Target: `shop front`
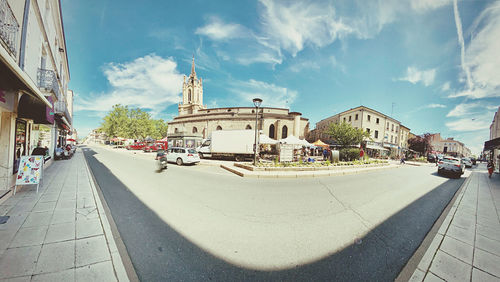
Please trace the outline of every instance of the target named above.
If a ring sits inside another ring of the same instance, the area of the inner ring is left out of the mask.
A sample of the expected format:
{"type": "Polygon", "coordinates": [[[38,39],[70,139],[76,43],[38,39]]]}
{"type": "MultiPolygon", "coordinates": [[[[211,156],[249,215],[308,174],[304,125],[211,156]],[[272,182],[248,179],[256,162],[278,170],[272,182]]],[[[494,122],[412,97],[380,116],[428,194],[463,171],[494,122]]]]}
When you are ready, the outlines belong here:
{"type": "Polygon", "coordinates": [[[365,152],[369,157],[374,158],[384,158],[388,157],[389,153],[389,149],[383,147],[382,143],[378,142],[367,141],[366,143],[365,152]]]}
{"type": "Polygon", "coordinates": [[[168,147],[176,147],[195,148],[200,147],[203,141],[202,135],[192,134],[187,134],[179,133],[177,134],[173,134],[168,136],[168,147]]]}

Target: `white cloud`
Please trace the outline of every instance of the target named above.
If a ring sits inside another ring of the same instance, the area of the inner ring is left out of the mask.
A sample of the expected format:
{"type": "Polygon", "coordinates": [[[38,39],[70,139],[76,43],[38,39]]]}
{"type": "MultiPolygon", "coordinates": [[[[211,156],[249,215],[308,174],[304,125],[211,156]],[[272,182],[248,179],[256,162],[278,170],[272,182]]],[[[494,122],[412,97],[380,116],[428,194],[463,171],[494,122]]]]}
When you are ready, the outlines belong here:
{"type": "Polygon", "coordinates": [[[232,23],[225,23],[217,17],[211,17],[208,24],[202,27],[196,29],[195,34],[203,35],[213,40],[224,40],[236,38],[241,37],[245,37],[248,31],[242,26],[238,24],[232,23]]]}
{"type": "Polygon", "coordinates": [[[296,91],[290,90],[286,88],[264,82],[251,79],[247,81],[235,81],[231,83],[232,86],[230,90],[232,92],[239,96],[240,101],[246,101],[250,104],[252,103],[252,99],[257,97],[263,100],[262,107],[272,107],[289,108],[291,104],[295,101],[298,93],[296,91]]]}
{"type": "Polygon", "coordinates": [[[437,9],[449,4],[453,1],[450,0],[410,0],[412,9],[418,12],[424,12],[437,9]]]}
{"type": "Polygon", "coordinates": [[[426,86],[427,86],[431,85],[434,81],[436,73],[436,69],[420,70],[414,67],[408,67],[406,76],[399,79],[399,80],[403,81],[407,81],[413,84],[415,84],[419,82],[421,82],[426,86]]]}
{"type": "Polygon", "coordinates": [[[442,85],[441,90],[442,92],[446,92],[446,91],[450,90],[450,82],[448,82],[450,81],[446,82],[442,85]]]}
{"type": "Polygon", "coordinates": [[[466,77],[467,84],[469,89],[473,89],[473,85],[469,68],[466,64],[465,61],[465,48],[463,34],[462,25],[459,13],[458,8],[457,0],[453,0],[454,16],[457,30],[458,40],[460,46],[461,52],[461,65],[466,77]]]}
{"type": "Polygon", "coordinates": [[[453,131],[465,131],[463,132],[472,131],[477,131],[486,129],[490,127],[490,125],[491,121],[488,119],[492,117],[490,116],[487,117],[484,115],[480,116],[476,117],[478,118],[464,118],[449,122],[445,123],[448,128],[453,131]]]}
{"type": "Polygon", "coordinates": [[[441,104],[430,104],[426,106],[424,107],[426,108],[446,108],[446,106],[441,104]]]}
{"type": "Polygon", "coordinates": [[[471,116],[481,111],[482,106],[478,103],[473,103],[467,104],[463,103],[458,105],[453,109],[445,116],[450,117],[463,117],[467,115],[471,116]]]}
{"type": "Polygon", "coordinates": [[[354,32],[352,28],[343,22],[343,20],[336,15],[333,6],[327,3],[307,2],[288,2],[268,0],[259,0],[263,7],[261,16],[263,27],[263,33],[269,38],[282,49],[287,50],[293,57],[307,45],[318,47],[323,47],[342,37],[354,32]]]}
{"type": "Polygon", "coordinates": [[[176,62],[171,58],[163,58],[154,54],[150,54],[125,63],[111,63],[104,66],[103,71],[110,85],[110,90],[104,93],[100,93],[98,97],[80,98],[75,106],[75,111],[80,111],[85,110],[103,112],[110,110],[113,105],[118,104],[126,105],[148,109],[155,113],[164,109],[169,105],[177,103],[180,99],[183,76],[178,72],[176,62]]]}
{"type": "Polygon", "coordinates": [[[307,69],[314,70],[319,70],[320,68],[319,64],[317,62],[313,61],[301,61],[290,66],[289,69],[291,71],[297,73],[307,69]]]}
{"type": "Polygon", "coordinates": [[[498,51],[500,48],[500,6],[499,2],[495,2],[485,9],[476,20],[474,27],[481,26],[479,31],[473,31],[474,36],[471,41],[465,53],[466,64],[470,69],[471,76],[473,87],[458,93],[454,93],[449,97],[458,97],[463,96],[475,99],[479,99],[489,97],[500,97],[500,68],[497,67],[500,65],[500,57],[498,51]]]}

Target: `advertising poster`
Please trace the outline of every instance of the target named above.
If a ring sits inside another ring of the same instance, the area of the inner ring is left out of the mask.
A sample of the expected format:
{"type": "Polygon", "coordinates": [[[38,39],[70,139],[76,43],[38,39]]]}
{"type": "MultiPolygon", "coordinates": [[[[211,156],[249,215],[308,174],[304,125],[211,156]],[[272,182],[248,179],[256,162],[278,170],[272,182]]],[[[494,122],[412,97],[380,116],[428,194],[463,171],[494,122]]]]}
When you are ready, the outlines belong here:
{"type": "Polygon", "coordinates": [[[42,176],[42,170],[44,159],[43,161],[43,156],[22,156],[19,165],[16,181],[16,185],[20,185],[39,184],[42,176]]]}

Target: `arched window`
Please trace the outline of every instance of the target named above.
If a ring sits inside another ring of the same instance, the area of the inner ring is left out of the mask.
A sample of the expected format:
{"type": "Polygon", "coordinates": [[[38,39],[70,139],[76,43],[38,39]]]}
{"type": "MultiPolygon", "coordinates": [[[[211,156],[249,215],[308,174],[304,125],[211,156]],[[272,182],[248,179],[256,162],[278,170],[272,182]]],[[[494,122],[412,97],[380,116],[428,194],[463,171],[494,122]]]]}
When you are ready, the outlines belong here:
{"type": "Polygon", "coordinates": [[[275,137],[275,127],[272,123],[269,128],[269,137],[274,139],[275,137]]]}
{"type": "Polygon", "coordinates": [[[248,124],[246,127],[247,130],[252,129],[251,125],[248,124]]]}
{"type": "Polygon", "coordinates": [[[222,130],[222,128],[219,124],[219,126],[217,126],[216,130],[219,130],[217,131],[222,130]]]}
{"type": "Polygon", "coordinates": [[[197,127],[193,127],[192,132],[193,133],[197,133],[198,131],[197,132],[197,127]]]}
{"type": "Polygon", "coordinates": [[[175,128],[174,132],[177,133],[178,133],[178,128],[175,128]]]}
{"type": "Polygon", "coordinates": [[[287,138],[288,130],[287,126],[285,124],[282,129],[282,139],[287,138]]]}
{"type": "Polygon", "coordinates": [[[191,89],[189,89],[188,92],[188,102],[191,102],[191,89]]]}

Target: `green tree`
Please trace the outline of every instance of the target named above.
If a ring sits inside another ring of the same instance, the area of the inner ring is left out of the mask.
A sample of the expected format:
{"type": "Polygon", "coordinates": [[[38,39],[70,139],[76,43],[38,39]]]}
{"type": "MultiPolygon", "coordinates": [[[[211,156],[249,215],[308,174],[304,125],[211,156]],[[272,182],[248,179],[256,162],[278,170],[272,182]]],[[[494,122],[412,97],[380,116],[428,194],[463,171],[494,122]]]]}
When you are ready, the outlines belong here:
{"type": "Polygon", "coordinates": [[[167,135],[168,123],[166,122],[162,119],[157,119],[159,120],[152,120],[153,126],[153,132],[150,136],[153,138],[158,140],[163,138],[167,135]]]}
{"type": "Polygon", "coordinates": [[[147,137],[147,136],[151,136],[154,132],[154,125],[151,119],[150,114],[138,108],[129,111],[129,135],[134,138],[143,139],[147,137]]]}
{"type": "Polygon", "coordinates": [[[129,110],[127,106],[123,106],[117,103],[108,114],[103,118],[103,122],[101,124],[102,131],[109,137],[128,137],[129,115],[129,110]]]}
{"type": "Polygon", "coordinates": [[[370,138],[370,134],[362,129],[354,128],[348,123],[343,122],[341,123],[330,123],[328,127],[324,132],[325,134],[329,135],[332,139],[336,141],[336,143],[343,147],[360,144],[365,138],[370,138]]]}

